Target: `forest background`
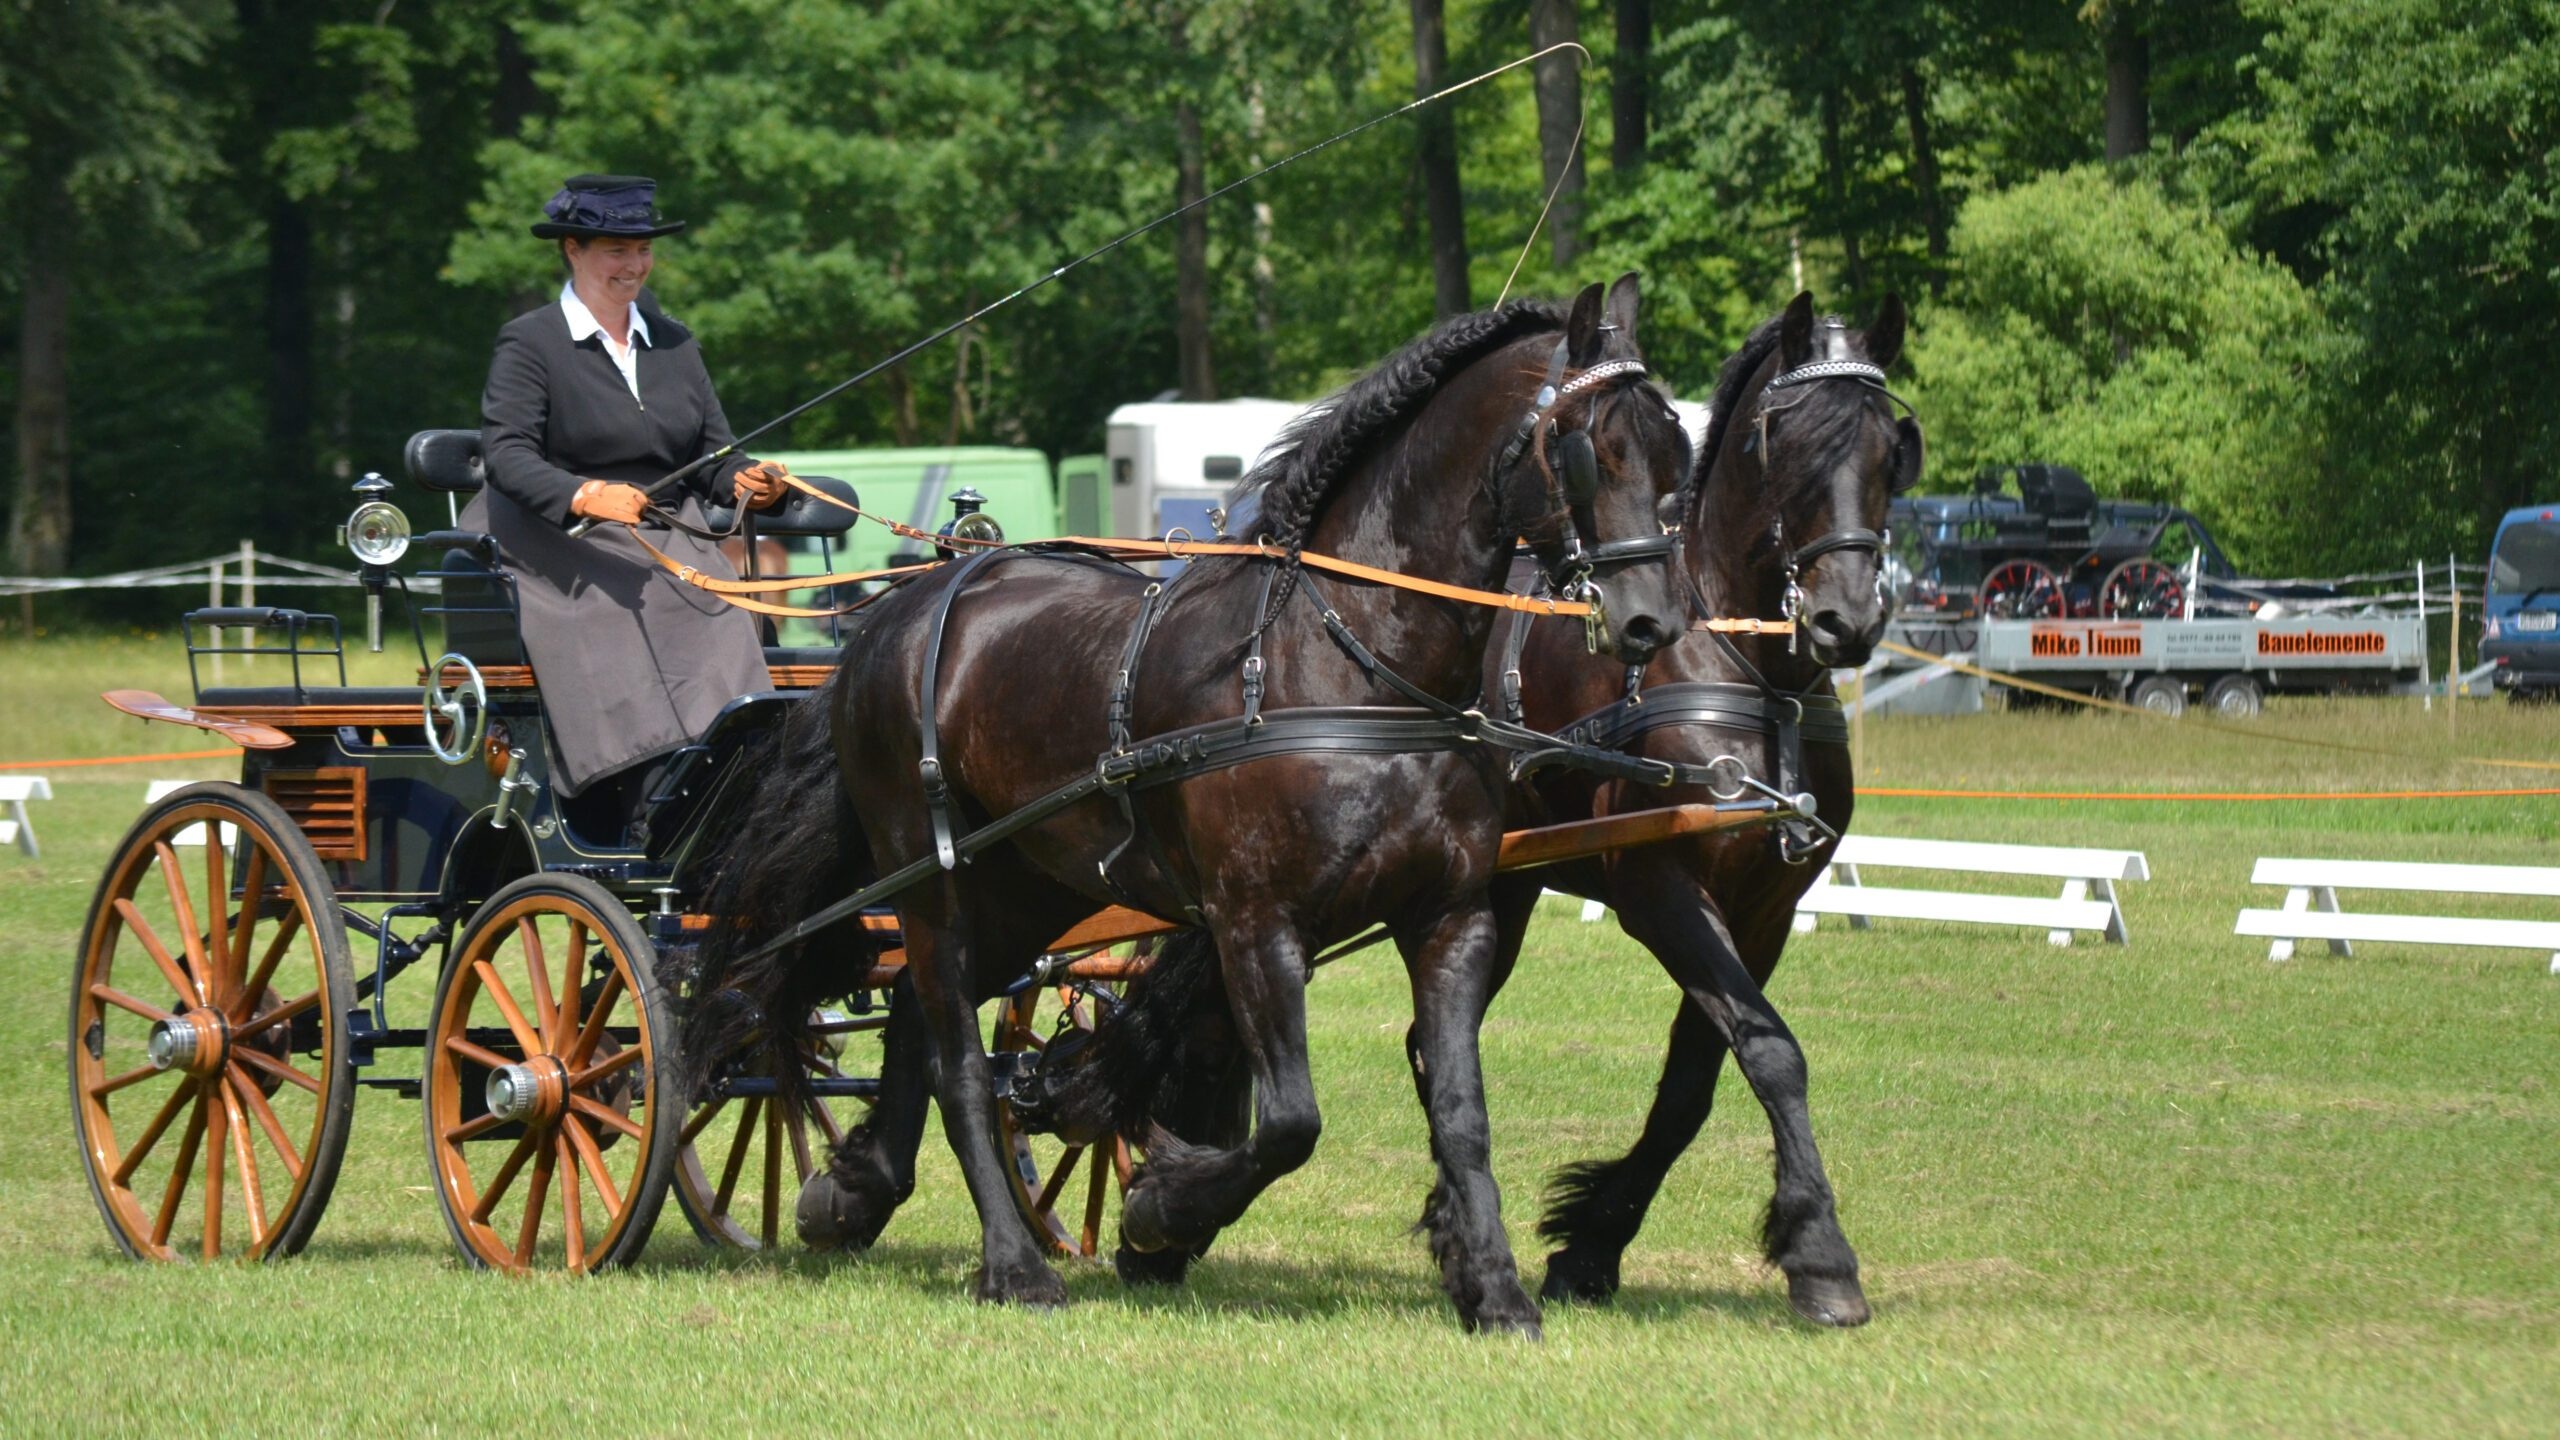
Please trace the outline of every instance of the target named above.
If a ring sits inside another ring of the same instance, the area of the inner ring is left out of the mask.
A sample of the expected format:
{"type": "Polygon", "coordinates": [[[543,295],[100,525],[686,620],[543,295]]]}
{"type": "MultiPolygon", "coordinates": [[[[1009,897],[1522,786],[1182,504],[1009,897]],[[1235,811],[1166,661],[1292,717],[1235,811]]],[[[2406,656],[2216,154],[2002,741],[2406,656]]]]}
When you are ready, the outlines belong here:
{"type": "Polygon", "coordinates": [[[1932,491],[1961,490],[1983,466],[2038,459],[2079,466],[2102,492],[2191,506],[2257,574],[2325,572],[2480,550],[2502,508],[2551,497],[2560,405],[2559,0],[1196,0],[0,0],[0,277],[9,573],[89,573],[195,555],[245,535],[284,553],[324,554],[356,474],[392,469],[411,430],[472,423],[494,331],[557,290],[559,259],[524,230],[566,173],[649,173],[688,232],[661,245],[655,289],[702,336],[729,415],[743,428],[1177,202],[1418,94],[1568,37],[1588,47],[1371,132],[1168,226],[808,417],[766,448],[972,442],[1093,451],[1112,406],[1157,395],[1313,397],[1448,312],[1494,301],[1554,180],[1564,187],[1514,292],[1555,294],[1630,267],[1645,273],[1644,348],[1678,394],[1703,397],[1721,357],[1802,283],[1856,323],[1897,290],[1916,314],[1901,388],[1927,417],[1932,491]]]}

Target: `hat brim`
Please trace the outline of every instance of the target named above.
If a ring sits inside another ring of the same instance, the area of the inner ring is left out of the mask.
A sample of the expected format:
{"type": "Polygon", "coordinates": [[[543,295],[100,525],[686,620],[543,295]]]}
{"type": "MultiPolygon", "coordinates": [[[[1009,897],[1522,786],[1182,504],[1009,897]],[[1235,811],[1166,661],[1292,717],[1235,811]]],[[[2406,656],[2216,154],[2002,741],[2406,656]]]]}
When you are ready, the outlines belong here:
{"type": "Polygon", "coordinates": [[[649,239],[675,234],[684,230],[687,222],[672,221],[644,230],[610,230],[594,227],[547,221],[530,226],[532,236],[544,239],[577,238],[588,239],[606,238],[649,239]]]}

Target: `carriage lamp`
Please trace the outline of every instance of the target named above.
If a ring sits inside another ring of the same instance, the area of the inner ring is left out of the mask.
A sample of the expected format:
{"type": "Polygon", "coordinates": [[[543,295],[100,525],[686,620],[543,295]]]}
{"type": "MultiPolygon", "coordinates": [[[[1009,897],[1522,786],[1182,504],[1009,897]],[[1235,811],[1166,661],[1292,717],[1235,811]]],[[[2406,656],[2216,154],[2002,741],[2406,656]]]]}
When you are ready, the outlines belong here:
{"type": "MultiPolygon", "coordinates": [[[[964,487],[950,497],[954,510],[953,518],[937,532],[943,536],[966,541],[1000,545],[1004,539],[1003,527],[991,516],[982,512],[987,498],[972,487],[964,487]]],[[[949,558],[949,551],[944,549],[945,558],[949,558]]]]}
{"type": "Polygon", "coordinates": [[[388,567],[400,558],[408,547],[411,527],[401,509],[382,497],[393,487],[379,472],[368,472],[352,487],[361,500],[340,529],[339,538],[359,562],[367,600],[367,640],[369,652],[378,653],[383,649],[381,637],[381,605],[388,567]]]}

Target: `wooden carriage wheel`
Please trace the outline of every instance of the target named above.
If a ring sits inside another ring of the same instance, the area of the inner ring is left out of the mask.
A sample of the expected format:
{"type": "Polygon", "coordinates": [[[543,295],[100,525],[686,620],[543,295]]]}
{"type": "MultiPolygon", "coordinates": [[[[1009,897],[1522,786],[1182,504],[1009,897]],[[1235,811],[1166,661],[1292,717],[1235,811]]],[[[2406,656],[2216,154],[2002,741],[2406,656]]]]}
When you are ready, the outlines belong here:
{"type": "MultiPolygon", "coordinates": [[[[1058,1253],[1090,1260],[1106,1260],[1115,1241],[1106,1218],[1115,1211],[1141,1155],[1120,1135],[1092,1145],[1066,1143],[1057,1136],[1031,1133],[1018,1125],[1011,1103],[999,1103],[996,1114],[999,1144],[1015,1199],[1036,1235],[1058,1253]]],[[[1113,991],[1097,984],[1089,998],[1070,986],[1038,987],[998,1004],[990,1052],[995,1055],[1045,1052],[1058,1036],[1058,1016],[1063,1008],[1070,1028],[1090,1034],[1097,1022],[1096,1008],[1114,1003],[1113,991]]]]}
{"type": "MultiPolygon", "coordinates": [[[[718,1096],[696,1107],[683,1127],[674,1175],[675,1198],[688,1221],[707,1243],[751,1251],[775,1249],[796,1207],[798,1189],[843,1139],[856,1110],[868,1101],[785,1092],[774,1095],[718,1096]]],[[[886,1025],[885,1010],[858,1017],[824,1011],[816,1018],[799,1061],[812,1079],[843,1079],[844,1051],[861,1035],[886,1025]]]]}
{"type": "Polygon", "coordinates": [[[344,1150],[356,1085],[341,1018],[355,1002],[346,936],[326,870],[288,815],[270,800],[234,784],[188,785],[148,808],[120,844],[93,901],[78,961],[70,1017],[70,1082],[75,1122],[93,1195],[117,1245],[136,1258],[281,1258],[302,1248],[326,1206],[344,1150]]]}
{"type": "Polygon", "coordinates": [[[2138,557],[2120,563],[2107,573],[2100,590],[2100,614],[2110,619],[2174,619],[2184,612],[2185,584],[2176,570],[2154,558],[2138,557]]]}
{"type": "Polygon", "coordinates": [[[1987,573],[1977,592],[1979,613],[1996,620],[2062,618],[2067,607],[2060,576],[2048,566],[2033,560],[2013,559],[2000,564],[1987,573]]]}
{"type": "Polygon", "coordinates": [[[652,1102],[677,1090],[672,1021],[655,972],[655,951],[620,899],[585,877],[547,873],[517,880],[489,899],[467,927],[441,980],[429,1026],[424,1089],[426,1141],[440,1207],[461,1254],[473,1267],[586,1273],[629,1262],[644,1248],[673,1170],[682,1110],[652,1102]]]}

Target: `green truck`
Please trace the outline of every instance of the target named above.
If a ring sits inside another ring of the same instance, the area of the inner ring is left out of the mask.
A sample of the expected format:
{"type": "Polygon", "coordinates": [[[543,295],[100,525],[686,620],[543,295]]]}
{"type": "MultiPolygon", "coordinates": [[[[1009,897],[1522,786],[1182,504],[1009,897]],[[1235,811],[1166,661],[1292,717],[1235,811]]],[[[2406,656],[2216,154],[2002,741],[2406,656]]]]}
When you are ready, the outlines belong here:
{"type": "MultiPolygon", "coordinates": [[[[1028,540],[1102,533],[1105,460],[1099,455],[1069,457],[1053,469],[1046,455],[1039,450],[990,446],[785,451],[768,457],[782,461],[796,474],[833,477],[852,485],[866,513],[926,530],[938,529],[952,517],[951,496],[966,487],[985,497],[985,512],[1001,525],[1008,540],[1028,540]]],[[[790,574],[877,569],[931,558],[929,547],[896,534],[883,525],[861,523],[839,543],[799,537],[777,542],[787,549],[790,574]]],[[[782,624],[781,642],[795,647],[832,644],[826,621],[790,620],[782,624]]],[[[782,596],[784,603],[812,607],[845,602],[812,589],[782,596]]]]}

